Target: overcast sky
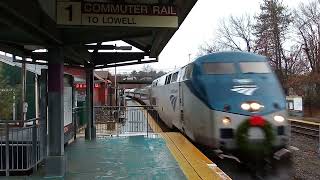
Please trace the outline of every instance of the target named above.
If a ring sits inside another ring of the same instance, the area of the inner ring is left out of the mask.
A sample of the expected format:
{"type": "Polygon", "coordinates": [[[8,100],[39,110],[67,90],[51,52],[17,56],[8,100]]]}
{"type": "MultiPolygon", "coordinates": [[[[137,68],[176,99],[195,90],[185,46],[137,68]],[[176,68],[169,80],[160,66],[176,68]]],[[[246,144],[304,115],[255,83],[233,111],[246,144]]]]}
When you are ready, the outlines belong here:
{"type": "MultiPolygon", "coordinates": [[[[198,1],[189,14],[179,29],[171,39],[162,52],[159,57],[159,62],[150,64],[153,69],[169,71],[181,67],[189,62],[189,54],[191,54],[191,61],[195,58],[201,45],[213,39],[219,22],[223,18],[232,15],[240,16],[243,14],[248,13],[253,15],[259,12],[259,5],[262,0],[222,0],[218,1],[214,0],[198,0],[198,1]]],[[[130,72],[133,70],[140,70],[143,65],[136,65],[117,68],[117,72],[130,72]]],[[[300,2],[307,2],[300,0],[283,0],[283,3],[287,5],[290,8],[296,8],[300,2]]],[[[110,69],[111,73],[114,69],[110,69]]]]}

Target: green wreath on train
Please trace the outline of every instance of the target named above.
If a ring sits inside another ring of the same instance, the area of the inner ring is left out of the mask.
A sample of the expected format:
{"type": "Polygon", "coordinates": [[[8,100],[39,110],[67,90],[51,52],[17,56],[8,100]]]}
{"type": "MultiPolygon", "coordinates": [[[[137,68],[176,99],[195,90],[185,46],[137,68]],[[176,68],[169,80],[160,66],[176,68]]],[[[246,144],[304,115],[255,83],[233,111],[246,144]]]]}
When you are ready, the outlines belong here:
{"type": "Polygon", "coordinates": [[[258,153],[265,156],[271,154],[272,152],[272,148],[274,139],[275,139],[273,131],[272,126],[269,122],[264,120],[262,125],[252,125],[250,122],[250,118],[248,118],[239,125],[236,132],[236,141],[239,148],[240,152],[245,153],[258,153]],[[257,127],[262,129],[265,135],[265,138],[263,142],[259,143],[250,143],[249,141],[249,137],[248,132],[251,127],[257,127]]]}

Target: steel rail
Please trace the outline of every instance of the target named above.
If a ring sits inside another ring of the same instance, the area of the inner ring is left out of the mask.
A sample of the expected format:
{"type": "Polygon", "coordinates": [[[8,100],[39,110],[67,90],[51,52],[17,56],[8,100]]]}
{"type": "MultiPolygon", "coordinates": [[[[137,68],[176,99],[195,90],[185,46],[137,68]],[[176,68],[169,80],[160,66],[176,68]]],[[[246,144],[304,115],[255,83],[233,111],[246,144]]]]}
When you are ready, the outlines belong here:
{"type": "Polygon", "coordinates": [[[290,121],[291,131],[296,133],[305,135],[315,137],[320,137],[320,123],[313,122],[301,120],[291,119],[287,119],[290,121]]]}

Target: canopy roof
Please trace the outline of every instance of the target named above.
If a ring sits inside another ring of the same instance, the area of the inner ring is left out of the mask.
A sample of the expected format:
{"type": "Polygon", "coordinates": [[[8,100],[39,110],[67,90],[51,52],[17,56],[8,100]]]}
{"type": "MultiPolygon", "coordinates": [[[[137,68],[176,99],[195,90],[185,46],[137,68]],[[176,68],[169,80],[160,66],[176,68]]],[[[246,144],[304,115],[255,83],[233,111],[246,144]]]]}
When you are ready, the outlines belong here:
{"type": "MultiPolygon", "coordinates": [[[[35,60],[47,60],[47,52],[37,53],[31,51],[38,49],[47,49],[51,47],[59,46],[64,48],[65,61],[68,65],[77,66],[91,64],[95,68],[113,67],[112,63],[127,62],[121,64],[124,65],[153,62],[157,61],[157,57],[184,20],[193,7],[197,0],[152,0],[152,2],[159,3],[168,3],[172,4],[176,7],[178,20],[178,27],[147,27],[103,26],[92,26],[76,25],[72,26],[64,25],[58,25],[56,19],[56,0],[34,0],[30,1],[12,0],[1,0],[0,5],[0,50],[11,53],[18,56],[32,58],[34,62],[27,63],[40,63],[35,60]],[[121,40],[141,50],[141,52],[97,52],[101,49],[107,49],[111,50],[117,47],[105,46],[101,45],[102,42],[114,41],[115,40],[121,40]],[[146,56],[149,56],[149,60],[142,61],[146,56]],[[92,53],[88,53],[88,49],[94,49],[92,53]],[[97,45],[85,45],[90,43],[97,43],[97,45]]],[[[127,0],[121,1],[114,1],[110,0],[110,2],[120,2],[126,4],[127,0]]],[[[133,2],[139,2],[143,0],[133,2]]]]}

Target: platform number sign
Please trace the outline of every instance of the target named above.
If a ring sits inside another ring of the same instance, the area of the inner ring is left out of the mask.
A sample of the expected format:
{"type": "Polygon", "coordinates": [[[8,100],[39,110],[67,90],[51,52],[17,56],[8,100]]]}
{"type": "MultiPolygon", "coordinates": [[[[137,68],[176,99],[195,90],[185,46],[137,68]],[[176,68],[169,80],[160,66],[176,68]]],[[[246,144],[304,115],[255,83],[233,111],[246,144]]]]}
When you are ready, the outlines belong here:
{"type": "Polygon", "coordinates": [[[58,2],[57,5],[57,22],[58,24],[73,25],[80,25],[81,23],[81,2],[58,2]]]}
{"type": "MultiPolygon", "coordinates": [[[[164,4],[160,4],[156,3],[155,4],[145,3],[140,4],[135,1],[137,0],[128,0],[128,2],[136,2],[134,3],[127,3],[123,1],[97,0],[56,0],[57,2],[56,10],[57,24],[61,25],[65,25],[71,27],[74,25],[89,26],[114,26],[137,27],[165,27],[178,28],[178,22],[177,9],[175,5],[164,4]]],[[[147,2],[151,0],[142,0],[147,2]]]]}

